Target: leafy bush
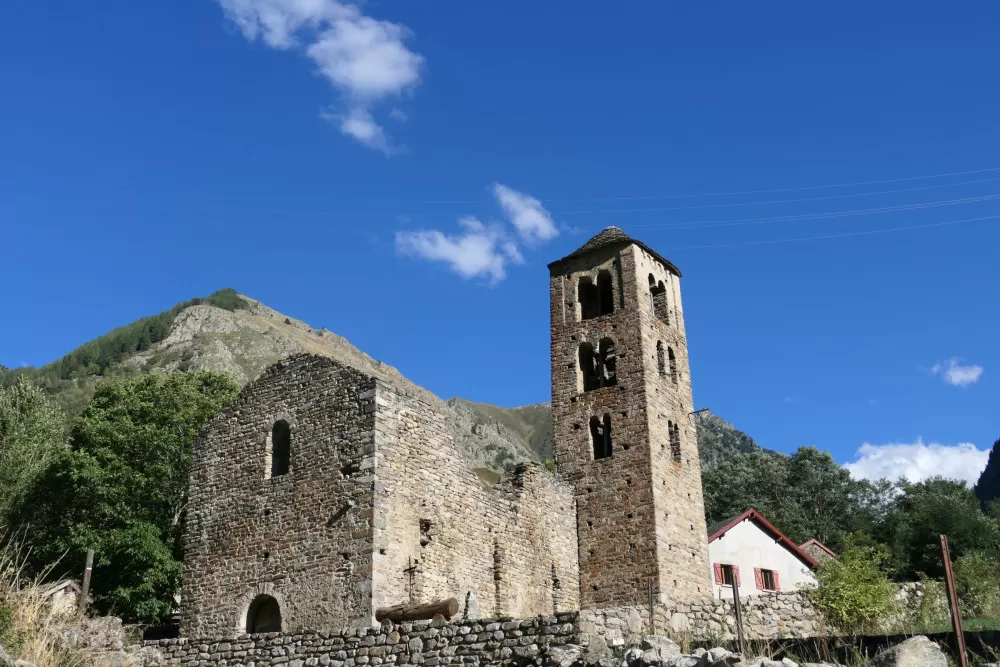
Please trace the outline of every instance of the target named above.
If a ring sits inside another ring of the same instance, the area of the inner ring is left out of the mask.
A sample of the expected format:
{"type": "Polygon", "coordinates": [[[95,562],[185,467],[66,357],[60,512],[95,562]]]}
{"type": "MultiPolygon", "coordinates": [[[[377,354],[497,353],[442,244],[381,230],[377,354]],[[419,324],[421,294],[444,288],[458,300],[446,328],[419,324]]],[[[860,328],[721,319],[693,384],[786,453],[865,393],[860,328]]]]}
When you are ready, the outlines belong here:
{"type": "Polygon", "coordinates": [[[889,559],[889,554],[886,548],[863,537],[848,535],[839,556],[822,562],[817,572],[818,585],[808,591],[815,604],[826,616],[829,622],[840,631],[849,634],[857,634],[881,631],[899,611],[895,588],[890,582],[885,569],[889,559]]]}
{"type": "Polygon", "coordinates": [[[958,558],[954,565],[954,574],[956,582],[956,592],[959,599],[959,604],[963,617],[968,618],[994,616],[1000,613],[1000,595],[998,595],[998,573],[1000,573],[1000,562],[982,553],[969,553],[958,558]]]}

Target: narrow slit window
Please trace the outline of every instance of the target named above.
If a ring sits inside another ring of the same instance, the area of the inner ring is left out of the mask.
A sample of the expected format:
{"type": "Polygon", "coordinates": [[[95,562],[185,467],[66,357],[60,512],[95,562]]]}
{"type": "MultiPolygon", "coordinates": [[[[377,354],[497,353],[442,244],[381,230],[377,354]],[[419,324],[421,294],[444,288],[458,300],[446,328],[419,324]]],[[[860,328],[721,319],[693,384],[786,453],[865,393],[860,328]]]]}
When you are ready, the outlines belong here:
{"type": "Polygon", "coordinates": [[[681,445],[680,441],[679,428],[677,424],[668,421],[668,430],[672,461],[676,464],[680,464],[682,461],[681,445]]]}
{"type": "Polygon", "coordinates": [[[678,383],[677,363],[674,351],[670,346],[667,350],[668,354],[669,370],[671,380],[674,384],[678,383]]]}
{"type": "Polygon", "coordinates": [[[271,443],[270,478],[277,477],[288,473],[290,468],[290,459],[291,439],[290,428],[288,424],[285,420],[279,420],[272,426],[271,443]]]}
{"type": "Polygon", "coordinates": [[[662,341],[658,341],[656,346],[657,364],[658,371],[660,376],[663,377],[666,375],[666,363],[664,345],[662,341]]]}

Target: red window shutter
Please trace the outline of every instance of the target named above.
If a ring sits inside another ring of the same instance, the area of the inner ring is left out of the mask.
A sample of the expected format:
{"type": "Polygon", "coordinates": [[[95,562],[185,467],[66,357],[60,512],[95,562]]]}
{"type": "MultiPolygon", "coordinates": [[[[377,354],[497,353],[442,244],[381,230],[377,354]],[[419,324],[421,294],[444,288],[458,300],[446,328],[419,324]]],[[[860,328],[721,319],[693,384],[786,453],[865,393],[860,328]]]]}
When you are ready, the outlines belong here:
{"type": "Polygon", "coordinates": [[[722,565],[719,563],[714,563],[714,571],[715,583],[719,584],[723,584],[724,581],[722,565]]]}
{"type": "Polygon", "coordinates": [[[764,586],[763,585],[763,577],[761,568],[755,568],[754,571],[756,588],[759,590],[763,590],[764,586]]]}
{"type": "Polygon", "coordinates": [[[733,575],[736,587],[737,586],[738,588],[741,584],[739,566],[737,565],[733,565],[733,575]]]}
{"type": "Polygon", "coordinates": [[[778,571],[774,570],[772,574],[773,578],[774,586],[774,591],[780,591],[779,576],[778,571]]]}

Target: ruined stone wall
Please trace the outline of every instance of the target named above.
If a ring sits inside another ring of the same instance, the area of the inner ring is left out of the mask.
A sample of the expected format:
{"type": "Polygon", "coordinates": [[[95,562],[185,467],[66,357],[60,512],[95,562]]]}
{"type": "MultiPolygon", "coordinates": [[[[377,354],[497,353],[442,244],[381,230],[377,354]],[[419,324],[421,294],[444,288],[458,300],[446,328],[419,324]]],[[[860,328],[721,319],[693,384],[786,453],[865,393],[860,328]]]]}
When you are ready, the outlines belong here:
{"type": "Polygon", "coordinates": [[[337,628],[370,625],[374,464],[375,380],[321,356],[298,355],[273,366],[242,391],[234,404],[215,417],[195,447],[191,473],[182,594],[182,633],[186,636],[233,637],[245,630],[247,608],[256,595],[271,594],[281,606],[283,628],[337,628]],[[278,419],[286,420],[291,430],[290,472],[268,479],[271,428],[278,419]]]}
{"type": "Polygon", "coordinates": [[[577,496],[582,608],[644,604],[648,601],[648,582],[653,581],[654,597],[661,602],[696,599],[710,593],[709,571],[700,475],[695,431],[688,414],[692,409],[690,379],[677,277],[635,245],[607,247],[559,264],[550,279],[551,307],[552,403],[558,470],[574,484],[577,496]],[[579,358],[580,343],[590,343],[597,349],[603,337],[615,341],[617,384],[583,392],[579,358]],[[595,280],[602,269],[613,274],[614,312],[591,319],[581,319],[578,289],[581,276],[595,280]],[[589,425],[591,417],[611,416],[613,447],[612,456],[595,460],[589,425]],[[650,273],[665,283],[668,323],[654,316],[647,280],[650,273]],[[678,379],[658,371],[657,341],[673,348],[678,379]],[[669,441],[668,423],[678,425],[682,459],[675,465],[669,441]]]}
{"type": "Polygon", "coordinates": [[[496,486],[484,482],[470,471],[453,444],[442,415],[429,404],[382,383],[377,391],[377,484],[375,545],[375,608],[413,600],[426,601],[457,596],[465,605],[471,592],[474,600],[471,616],[529,616],[578,609],[578,572],[576,560],[575,506],[571,488],[537,465],[522,465],[507,473],[496,486]]]}
{"type": "MultiPolygon", "coordinates": [[[[706,599],[670,605],[654,605],[651,634],[649,606],[635,606],[581,611],[579,632],[592,637],[591,650],[598,650],[593,641],[612,648],[636,642],[643,636],[653,634],[670,637],[679,642],[716,642],[732,640],[736,637],[736,624],[733,601],[706,599]]],[[[810,637],[827,635],[828,629],[822,614],[816,610],[806,596],[799,592],[782,592],[757,596],[741,601],[745,637],[751,640],[790,637],[810,637]]]]}
{"type": "Polygon", "coordinates": [[[538,657],[564,646],[585,644],[588,638],[577,635],[576,612],[517,621],[467,621],[445,624],[426,621],[362,629],[351,633],[314,633],[250,636],[228,641],[213,639],[172,639],[146,643],[163,653],[169,664],[196,667],[251,665],[255,667],[320,665],[332,667],[352,667],[356,665],[420,665],[427,667],[442,665],[507,665],[530,664],[538,657]]]}

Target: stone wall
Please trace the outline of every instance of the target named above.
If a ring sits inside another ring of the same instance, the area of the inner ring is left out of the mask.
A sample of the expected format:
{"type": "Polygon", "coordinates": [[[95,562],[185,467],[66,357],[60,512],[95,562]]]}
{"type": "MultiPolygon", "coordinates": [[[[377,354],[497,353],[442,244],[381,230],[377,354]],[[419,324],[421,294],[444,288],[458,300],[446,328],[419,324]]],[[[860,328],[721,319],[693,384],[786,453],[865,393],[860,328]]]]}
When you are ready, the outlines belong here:
{"type": "MultiPolygon", "coordinates": [[[[613,647],[637,642],[642,636],[652,634],[668,636],[678,641],[686,640],[692,642],[728,641],[736,637],[736,623],[733,602],[711,599],[670,605],[655,605],[652,620],[647,605],[597,610],[585,610],[580,613],[580,632],[600,638],[600,642],[613,647]],[[651,619],[653,631],[649,632],[651,619]]],[[[801,592],[783,592],[759,595],[741,601],[741,606],[745,637],[749,639],[767,639],[787,637],[809,637],[827,634],[827,629],[822,616],[801,592]]]]}
{"type": "Polygon", "coordinates": [[[540,466],[526,463],[507,472],[497,485],[488,485],[468,469],[443,426],[444,415],[419,399],[380,383],[377,398],[376,451],[375,608],[413,600],[429,601],[453,596],[476,602],[468,612],[471,617],[528,617],[578,609],[579,604],[575,504],[571,487],[540,466]]]}
{"type": "Polygon", "coordinates": [[[647,603],[649,581],[653,584],[653,596],[663,604],[710,595],[708,555],[699,462],[695,430],[689,414],[693,409],[685,332],[677,271],[627,239],[618,229],[605,231],[618,241],[560,261],[550,266],[552,394],[556,463],[561,474],[574,484],[577,496],[581,602],[583,609],[647,603]],[[615,353],[615,384],[586,389],[579,355],[582,343],[598,351],[603,340],[612,340],[615,353]],[[581,279],[597,285],[603,276],[611,276],[613,310],[586,320],[581,313],[581,279]],[[592,417],[602,421],[606,415],[611,421],[612,455],[595,458],[590,425],[592,417]],[[648,282],[650,274],[663,288],[657,297],[666,302],[655,313],[648,282]],[[673,369],[665,357],[673,352],[673,369]],[[659,357],[664,357],[664,372],[660,371],[659,357]]]}
{"type": "Polygon", "coordinates": [[[245,616],[252,600],[260,594],[273,596],[281,606],[283,627],[336,627],[371,625],[372,534],[374,474],[375,379],[323,357],[300,355],[274,365],[242,391],[235,403],[215,417],[195,446],[191,472],[182,593],[182,632],[188,636],[234,636],[245,629],[245,616]],[[268,478],[272,425],[284,419],[291,429],[291,452],[289,473],[268,478]]]}
{"type": "Polygon", "coordinates": [[[577,634],[577,613],[554,615],[525,620],[467,621],[445,624],[426,621],[362,629],[349,633],[311,633],[246,636],[231,640],[173,639],[146,643],[162,652],[170,664],[191,667],[245,666],[264,667],[283,665],[298,667],[317,665],[333,667],[358,667],[362,665],[420,665],[427,667],[442,665],[476,665],[527,664],[540,655],[567,645],[584,646],[588,639],[577,634]]]}

